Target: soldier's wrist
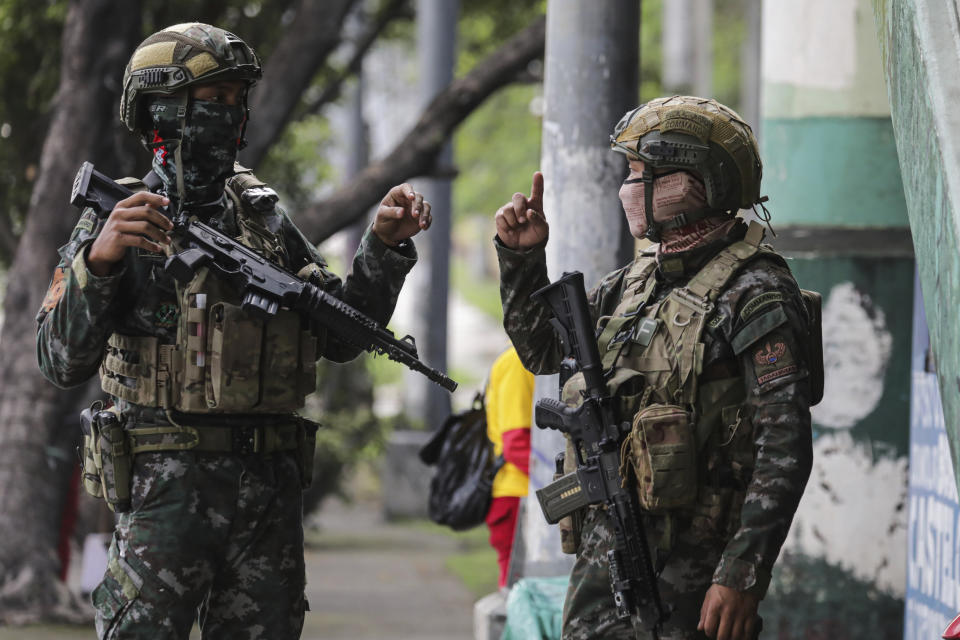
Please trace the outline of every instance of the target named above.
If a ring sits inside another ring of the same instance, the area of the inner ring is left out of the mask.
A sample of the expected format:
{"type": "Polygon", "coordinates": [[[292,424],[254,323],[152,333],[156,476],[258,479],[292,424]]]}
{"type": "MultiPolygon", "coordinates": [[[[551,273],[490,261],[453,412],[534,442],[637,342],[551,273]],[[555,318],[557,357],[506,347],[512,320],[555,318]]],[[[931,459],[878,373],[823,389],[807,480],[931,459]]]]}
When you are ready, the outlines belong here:
{"type": "Polygon", "coordinates": [[[101,278],[111,276],[115,268],[116,262],[110,262],[99,257],[93,249],[93,243],[84,248],[84,259],[88,272],[92,275],[101,278]]]}

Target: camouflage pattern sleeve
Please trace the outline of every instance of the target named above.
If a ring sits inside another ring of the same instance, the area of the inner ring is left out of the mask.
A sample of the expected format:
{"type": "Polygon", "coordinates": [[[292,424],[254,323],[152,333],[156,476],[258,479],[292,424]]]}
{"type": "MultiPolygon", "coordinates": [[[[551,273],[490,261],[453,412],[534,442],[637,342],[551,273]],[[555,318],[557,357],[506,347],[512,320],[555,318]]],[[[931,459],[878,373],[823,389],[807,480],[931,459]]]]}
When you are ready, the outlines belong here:
{"type": "MultiPolygon", "coordinates": [[[[562,357],[560,342],[550,322],[551,314],[543,305],[530,300],[530,294],[550,283],[546,266],[545,243],[523,252],[508,248],[495,235],[494,242],[497,251],[500,271],[500,287],[505,329],[525,368],[535,374],[544,375],[558,372],[562,357]]],[[[603,314],[610,314],[618,302],[621,293],[623,276],[629,267],[624,267],[605,276],[597,287],[586,294],[595,325],[603,314]]]]}
{"type": "Polygon", "coordinates": [[[497,252],[500,271],[500,289],[504,328],[525,368],[535,374],[542,375],[557,373],[561,361],[560,344],[549,321],[551,314],[545,307],[529,299],[530,294],[549,283],[546,264],[545,244],[523,251],[515,250],[504,246],[496,236],[494,242],[497,252]]]}
{"type": "Polygon", "coordinates": [[[755,460],[739,519],[739,528],[726,547],[712,581],[743,591],[749,589],[762,597],[766,592],[775,560],[786,537],[810,473],[812,462],[812,445],[809,380],[807,367],[807,323],[805,309],[796,283],[786,266],[761,258],[746,268],[718,300],[718,310],[725,315],[723,328],[743,373],[746,390],[746,412],[752,419],[755,460]]]}
{"type": "Polygon", "coordinates": [[[99,232],[100,222],[89,208],[83,214],[71,235],[69,242],[59,250],[61,259],[54,272],[49,289],[38,313],[37,353],[40,370],[47,379],[62,388],[78,385],[95,374],[102,358],[104,346],[112,328],[112,303],[116,296],[124,270],[105,277],[97,277],[88,270],[85,258],[86,249],[99,232]]]}
{"type": "MultiPolygon", "coordinates": [[[[284,214],[284,237],[292,270],[296,271],[311,263],[319,268],[323,281],[323,289],[370,317],[383,326],[387,325],[393,313],[406,275],[417,261],[417,253],[412,241],[408,240],[396,247],[387,246],[368,228],[364,234],[353,260],[352,270],[344,282],[328,268],[325,260],[316,249],[284,214]]],[[[350,344],[337,340],[333,336],[323,341],[322,356],[336,362],[345,362],[356,358],[362,350],[350,344]]]]}

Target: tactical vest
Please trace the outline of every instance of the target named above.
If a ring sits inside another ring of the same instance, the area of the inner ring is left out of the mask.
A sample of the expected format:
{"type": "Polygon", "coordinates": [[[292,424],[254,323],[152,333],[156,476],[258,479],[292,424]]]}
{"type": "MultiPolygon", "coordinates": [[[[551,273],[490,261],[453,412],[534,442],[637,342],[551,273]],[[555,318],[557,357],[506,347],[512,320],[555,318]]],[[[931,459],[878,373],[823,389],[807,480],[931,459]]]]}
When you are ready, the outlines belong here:
{"type": "MultiPolygon", "coordinates": [[[[108,394],[142,406],[171,408],[188,413],[289,413],[302,407],[306,396],[316,390],[315,365],[318,349],[317,339],[298,313],[283,309],[266,321],[242,309],[240,293],[205,267],[200,268],[189,283],[176,285],[179,313],[176,344],[162,344],[155,336],[129,336],[115,333],[110,336],[100,371],[102,389],[108,394]]],[[[288,267],[288,255],[281,234],[270,231],[264,221],[274,210],[276,198],[249,170],[237,166],[237,173],[227,181],[226,192],[235,204],[239,242],[281,266],[288,267]]],[[[147,187],[138,179],[125,179],[121,182],[133,190],[143,190],[147,187]]]]}
{"type": "MultiPolygon", "coordinates": [[[[727,371],[701,379],[705,347],[702,337],[716,302],[730,280],[751,261],[762,256],[785,264],[780,256],[760,244],[762,227],[753,223],[744,239],[721,250],[684,286],[671,290],[663,299],[652,303],[657,263],[654,255],[641,255],[624,276],[621,300],[610,316],[600,318],[598,345],[605,371],[612,370],[606,386],[614,401],[615,420],[631,425],[622,447],[622,476],[631,464],[637,481],[641,506],[652,513],[694,506],[704,484],[717,483],[718,479],[702,473],[712,467],[735,468],[740,477],[722,479],[730,484],[747,481],[753,465],[752,427],[744,409],[745,391],[741,372],[727,371]],[[724,461],[711,461],[710,441],[723,448],[724,461]]],[[[582,374],[576,374],[566,382],[561,395],[566,404],[577,405],[584,384],[582,374]]],[[[566,458],[569,472],[576,463],[569,448],[566,458]]]]}

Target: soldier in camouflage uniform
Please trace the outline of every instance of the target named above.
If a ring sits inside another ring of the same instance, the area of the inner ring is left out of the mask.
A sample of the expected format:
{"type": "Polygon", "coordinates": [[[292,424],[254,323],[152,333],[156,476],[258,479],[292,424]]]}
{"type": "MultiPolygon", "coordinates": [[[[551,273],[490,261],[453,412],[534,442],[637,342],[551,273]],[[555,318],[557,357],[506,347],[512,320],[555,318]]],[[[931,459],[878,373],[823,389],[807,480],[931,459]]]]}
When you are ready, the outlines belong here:
{"type": "Polygon", "coordinates": [[[306,610],[301,495],[312,467],[314,426],[295,414],[315,385],[315,362],[321,356],[338,362],[353,359],[360,351],[284,309],[267,321],[245,313],[236,293],[203,267],[188,285],[180,285],[163,270],[172,224],[162,210],[184,213],[230,235],[383,324],[390,320],[403,280],[417,258],[410,237],[430,225],[430,205],[407,185],[395,186],[384,199],[353,261],[352,274],[343,283],[277,204],[277,194],[234,162],[247,122],[247,91],[260,75],[260,63],[253,50],[233,34],[205,24],[174,25],[148,38],[136,49],[126,69],[120,117],[153,153],[153,171],[143,180],[123,180],[136,194],[120,202],[104,221],[86,209],[64,248],[47,297],[38,315],[38,358],[43,375],[62,388],[80,384],[98,371],[123,430],[109,469],[103,462],[111,452],[99,448],[86,454],[97,463],[84,482],[108,494],[129,490],[129,505],[110,503],[119,513],[105,578],[92,594],[99,638],[186,639],[197,616],[204,638],[299,638],[306,610]],[[120,458],[132,466],[124,479],[120,458]]]}
{"type": "MultiPolygon", "coordinates": [[[[689,97],[656,99],[626,114],[611,137],[613,150],[626,154],[631,170],[619,192],[632,236],[658,241],[626,266],[604,277],[588,296],[617,420],[631,426],[623,448],[623,466],[638,489],[662,600],[673,611],[656,636],[665,639],[718,638],[722,640],[750,640],[759,632],[758,604],[766,593],[774,564],[807,481],[812,462],[810,403],[816,396],[819,340],[811,337],[814,317],[784,260],[760,241],[764,232],[758,222],[748,226],[735,216],[738,209],[759,204],[760,160],[752,131],[733,111],[712,100],[689,97]]],[[[518,194],[495,214],[505,327],[526,367],[538,375],[558,372],[560,349],[546,309],[528,300],[531,293],[548,283],[544,249],[549,231],[542,207],[543,177],[537,172],[530,197],[518,194]]],[[[613,529],[602,508],[593,506],[578,516],[572,530],[565,531],[565,551],[577,553],[563,614],[563,639],[655,637],[616,616],[605,554],[613,545],[613,529]]],[[[564,402],[576,405],[583,375],[573,375],[562,389],[564,402]]],[[[576,467],[568,446],[566,472],[576,467]]]]}

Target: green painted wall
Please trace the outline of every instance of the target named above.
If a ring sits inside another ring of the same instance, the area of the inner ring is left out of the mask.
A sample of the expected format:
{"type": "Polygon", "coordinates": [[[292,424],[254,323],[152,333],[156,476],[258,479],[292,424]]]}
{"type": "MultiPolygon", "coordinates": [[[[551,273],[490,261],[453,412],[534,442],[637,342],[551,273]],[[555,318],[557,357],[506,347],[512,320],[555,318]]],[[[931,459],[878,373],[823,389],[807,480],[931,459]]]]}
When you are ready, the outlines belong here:
{"type": "Polygon", "coordinates": [[[772,118],[763,120],[764,193],[770,197],[769,207],[777,224],[817,225],[859,227],[906,227],[908,223],[892,123],[889,117],[807,117],[803,118],[772,118]]]}
{"type": "MultiPolygon", "coordinates": [[[[864,295],[864,308],[868,316],[877,321],[882,314],[882,325],[891,337],[889,360],[880,380],[883,392],[875,406],[848,431],[854,441],[868,446],[875,456],[905,457],[909,455],[909,433],[910,369],[912,318],[910,307],[913,294],[913,278],[914,260],[906,258],[820,257],[816,259],[793,259],[788,262],[801,288],[822,292],[825,304],[829,304],[831,291],[840,283],[849,283],[864,295]]],[[[818,424],[816,408],[814,418],[814,438],[834,430],[830,424],[818,424]]],[[[828,331],[823,340],[828,346],[832,343],[833,338],[828,331]]],[[[856,404],[860,399],[853,397],[843,400],[856,404]]],[[[856,358],[858,353],[843,354],[847,358],[856,358]]],[[[831,362],[829,351],[825,362],[829,369],[831,362]]],[[[843,322],[843,319],[827,318],[831,322],[843,322]]],[[[832,377],[828,371],[827,380],[832,377]]]]}
{"type": "Polygon", "coordinates": [[[960,209],[960,113],[957,109],[960,84],[957,61],[960,57],[960,48],[955,35],[958,22],[957,2],[933,3],[922,0],[873,0],[877,31],[880,43],[911,229],[916,249],[917,264],[942,398],[946,428],[951,444],[955,475],[960,468],[960,394],[960,323],[958,317],[960,294],[960,209]]]}

